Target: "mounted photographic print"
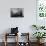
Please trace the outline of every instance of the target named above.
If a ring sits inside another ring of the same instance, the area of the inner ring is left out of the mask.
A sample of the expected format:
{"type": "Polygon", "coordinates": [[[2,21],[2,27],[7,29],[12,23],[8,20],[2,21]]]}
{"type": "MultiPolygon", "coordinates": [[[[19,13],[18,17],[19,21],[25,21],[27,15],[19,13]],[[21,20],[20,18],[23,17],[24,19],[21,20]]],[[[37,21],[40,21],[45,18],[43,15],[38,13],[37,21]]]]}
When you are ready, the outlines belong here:
{"type": "Polygon", "coordinates": [[[11,17],[24,17],[24,16],[23,12],[24,8],[11,8],[11,17]]]}

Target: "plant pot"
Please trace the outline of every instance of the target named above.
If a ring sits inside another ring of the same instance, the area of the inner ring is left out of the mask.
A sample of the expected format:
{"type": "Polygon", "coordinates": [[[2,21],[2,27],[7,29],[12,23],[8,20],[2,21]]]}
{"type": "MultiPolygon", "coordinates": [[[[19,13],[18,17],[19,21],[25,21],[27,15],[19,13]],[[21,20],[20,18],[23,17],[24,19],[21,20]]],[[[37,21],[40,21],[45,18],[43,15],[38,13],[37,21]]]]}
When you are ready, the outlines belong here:
{"type": "Polygon", "coordinates": [[[43,43],[45,39],[39,39],[36,41],[40,44],[43,43]]]}
{"type": "Polygon", "coordinates": [[[37,39],[37,43],[40,43],[40,39],[37,39]]]}

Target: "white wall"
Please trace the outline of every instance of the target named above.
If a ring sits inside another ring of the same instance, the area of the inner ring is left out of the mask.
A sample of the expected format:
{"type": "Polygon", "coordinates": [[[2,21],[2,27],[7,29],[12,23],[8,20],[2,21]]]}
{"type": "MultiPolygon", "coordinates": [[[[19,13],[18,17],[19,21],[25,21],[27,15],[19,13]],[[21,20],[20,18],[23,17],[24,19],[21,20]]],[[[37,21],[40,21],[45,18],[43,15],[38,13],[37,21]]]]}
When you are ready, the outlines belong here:
{"type": "MultiPolygon", "coordinates": [[[[1,34],[5,32],[7,32],[5,31],[9,28],[18,26],[19,27],[19,31],[22,32],[30,32],[30,34],[33,32],[31,28],[29,27],[33,24],[36,24],[36,0],[0,0],[0,34],[1,34]],[[11,18],[10,15],[10,8],[24,8],[24,18],[11,18]]],[[[9,31],[8,29],[7,33],[9,31]]]]}

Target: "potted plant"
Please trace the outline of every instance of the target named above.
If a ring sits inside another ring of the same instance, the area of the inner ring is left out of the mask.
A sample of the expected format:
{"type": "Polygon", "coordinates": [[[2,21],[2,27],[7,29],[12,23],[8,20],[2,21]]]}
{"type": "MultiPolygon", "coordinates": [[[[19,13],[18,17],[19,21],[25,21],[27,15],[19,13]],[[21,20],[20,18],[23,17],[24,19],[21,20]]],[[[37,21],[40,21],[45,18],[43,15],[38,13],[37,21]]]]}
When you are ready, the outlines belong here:
{"type": "Polygon", "coordinates": [[[41,29],[45,29],[45,26],[41,26],[33,25],[31,26],[37,30],[41,29]]]}
{"type": "Polygon", "coordinates": [[[43,36],[46,36],[45,34],[46,34],[45,32],[36,32],[33,34],[37,39],[38,43],[42,43],[39,41],[43,38],[46,38],[43,36]]]}
{"type": "Polygon", "coordinates": [[[31,26],[37,30],[39,30],[39,29],[37,25],[33,25],[31,26]]]}
{"type": "Polygon", "coordinates": [[[40,29],[45,29],[45,26],[41,26],[40,29]]]}

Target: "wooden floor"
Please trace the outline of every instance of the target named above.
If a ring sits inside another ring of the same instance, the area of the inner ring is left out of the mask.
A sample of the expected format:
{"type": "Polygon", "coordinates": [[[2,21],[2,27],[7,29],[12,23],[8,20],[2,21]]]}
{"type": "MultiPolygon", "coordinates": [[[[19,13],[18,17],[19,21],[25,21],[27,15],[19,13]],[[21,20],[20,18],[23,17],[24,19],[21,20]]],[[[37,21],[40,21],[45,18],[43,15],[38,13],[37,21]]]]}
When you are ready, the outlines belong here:
{"type": "MultiPolygon", "coordinates": [[[[37,43],[32,42],[31,44],[30,42],[30,46],[37,46],[37,43]]],[[[15,46],[15,43],[11,43],[13,42],[7,44],[9,45],[6,46],[15,46]]],[[[4,46],[4,45],[3,41],[2,44],[0,41],[0,46],[4,46]]],[[[42,44],[44,45],[40,45],[42,46],[46,46],[46,43],[42,44]]]]}

